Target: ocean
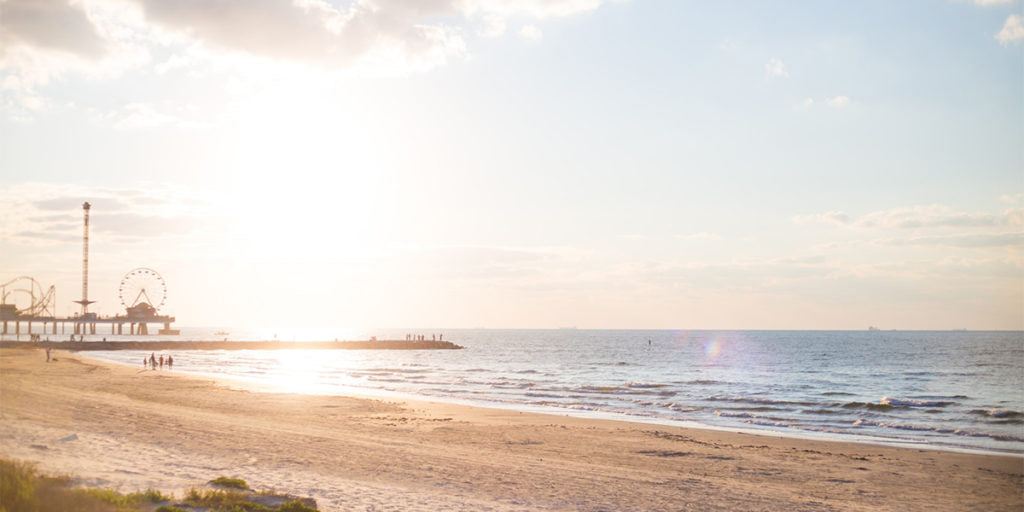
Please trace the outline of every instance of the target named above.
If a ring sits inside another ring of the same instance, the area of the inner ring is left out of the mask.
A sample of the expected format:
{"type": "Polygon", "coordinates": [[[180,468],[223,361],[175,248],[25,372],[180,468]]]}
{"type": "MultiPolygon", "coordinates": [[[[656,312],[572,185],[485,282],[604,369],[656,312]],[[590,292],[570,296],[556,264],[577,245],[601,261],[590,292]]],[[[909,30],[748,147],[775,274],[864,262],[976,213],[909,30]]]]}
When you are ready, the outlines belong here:
{"type": "MultiPolygon", "coordinates": [[[[329,329],[285,330],[185,329],[176,339],[280,340],[403,339],[406,334],[442,335],[465,350],[415,351],[340,350],[336,351],[184,351],[174,353],[174,371],[228,377],[248,389],[319,394],[368,394],[452,402],[525,411],[839,440],[877,442],[926,448],[1024,454],[1024,332],[913,331],[780,331],[419,329],[385,329],[362,332],[329,329]]],[[[88,352],[88,356],[139,367],[147,351],[88,352]]]]}

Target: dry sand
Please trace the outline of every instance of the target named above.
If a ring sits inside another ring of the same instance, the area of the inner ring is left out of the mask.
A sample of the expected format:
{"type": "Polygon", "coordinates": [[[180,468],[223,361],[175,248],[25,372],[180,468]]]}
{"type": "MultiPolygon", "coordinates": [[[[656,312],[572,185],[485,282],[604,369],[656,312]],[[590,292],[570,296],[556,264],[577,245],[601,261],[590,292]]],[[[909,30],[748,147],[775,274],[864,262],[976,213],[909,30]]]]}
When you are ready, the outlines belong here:
{"type": "Polygon", "coordinates": [[[0,456],[37,461],[43,470],[80,476],[83,483],[132,491],[149,487],[180,494],[183,489],[221,475],[244,478],[253,486],[315,497],[322,510],[478,510],[1024,510],[1024,458],[956,453],[774,437],[534,414],[433,403],[262,393],[235,390],[215,381],[163,371],[147,371],[98,362],[55,350],[56,362],[46,363],[43,352],[35,349],[0,349],[0,456]]]}

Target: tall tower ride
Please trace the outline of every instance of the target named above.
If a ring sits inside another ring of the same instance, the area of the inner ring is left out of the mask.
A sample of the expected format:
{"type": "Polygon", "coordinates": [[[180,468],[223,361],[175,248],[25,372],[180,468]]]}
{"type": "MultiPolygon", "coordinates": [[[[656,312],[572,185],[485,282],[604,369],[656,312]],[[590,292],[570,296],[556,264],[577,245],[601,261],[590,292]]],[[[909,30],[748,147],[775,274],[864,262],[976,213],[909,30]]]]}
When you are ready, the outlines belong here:
{"type": "Polygon", "coordinates": [[[82,299],[76,302],[82,306],[82,318],[88,315],[88,305],[95,302],[88,300],[88,253],[89,231],[89,217],[91,205],[87,202],[83,202],[84,222],[83,245],[82,287],[82,299]]]}

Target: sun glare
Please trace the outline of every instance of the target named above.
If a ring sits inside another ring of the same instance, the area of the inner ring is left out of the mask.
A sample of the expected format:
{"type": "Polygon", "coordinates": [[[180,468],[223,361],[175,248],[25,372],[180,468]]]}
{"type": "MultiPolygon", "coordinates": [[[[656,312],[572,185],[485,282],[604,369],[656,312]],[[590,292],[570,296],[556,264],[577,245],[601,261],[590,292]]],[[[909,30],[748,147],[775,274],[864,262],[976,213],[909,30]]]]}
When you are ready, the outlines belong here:
{"type": "Polygon", "coordinates": [[[225,211],[233,218],[233,232],[239,245],[246,249],[258,247],[263,256],[271,257],[285,255],[297,244],[333,253],[353,250],[363,244],[374,225],[375,206],[378,202],[374,144],[358,129],[358,118],[326,96],[288,86],[282,86],[255,98],[238,114],[230,189],[226,191],[225,211]]]}
{"type": "Polygon", "coordinates": [[[300,350],[279,350],[274,353],[277,364],[273,379],[273,387],[279,391],[288,393],[309,394],[316,394],[320,392],[327,392],[325,387],[319,383],[319,377],[323,368],[323,355],[314,351],[300,350]]]}

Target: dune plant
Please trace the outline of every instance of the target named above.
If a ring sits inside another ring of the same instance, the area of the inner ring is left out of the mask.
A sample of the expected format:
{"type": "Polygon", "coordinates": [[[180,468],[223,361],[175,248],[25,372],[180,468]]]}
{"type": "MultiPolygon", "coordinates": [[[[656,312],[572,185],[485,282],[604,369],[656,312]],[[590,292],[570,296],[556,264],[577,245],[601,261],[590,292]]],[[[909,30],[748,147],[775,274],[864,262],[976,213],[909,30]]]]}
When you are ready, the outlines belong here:
{"type": "MultiPolygon", "coordinates": [[[[173,501],[174,497],[153,489],[125,494],[110,489],[96,488],[73,488],[70,476],[42,476],[33,465],[25,462],[0,459],[0,512],[37,512],[60,511],[93,512],[187,512],[191,509],[201,509],[211,512],[315,512],[315,509],[298,500],[290,501],[271,507],[252,500],[253,494],[244,480],[221,477],[209,483],[232,488],[228,489],[190,489],[186,494],[182,503],[162,505],[154,509],[153,504],[173,501]]],[[[258,495],[277,496],[281,499],[288,499],[284,496],[265,492],[258,495]]]]}
{"type": "Polygon", "coordinates": [[[244,480],[239,478],[232,478],[221,476],[207,482],[210,484],[218,487],[245,490],[249,490],[250,488],[244,480]]]}
{"type": "Polygon", "coordinates": [[[33,467],[26,463],[16,461],[0,460],[0,512],[11,512],[24,510],[29,511],[38,510],[39,504],[35,492],[35,481],[37,476],[33,467]]]}
{"type": "Polygon", "coordinates": [[[317,512],[317,509],[309,507],[302,502],[298,500],[294,500],[289,502],[283,503],[277,507],[275,512],[317,512]]]}

